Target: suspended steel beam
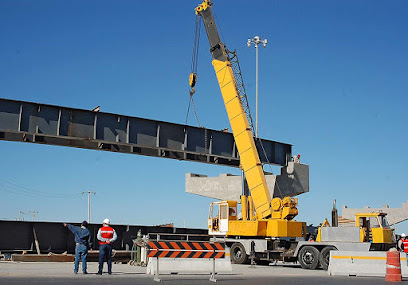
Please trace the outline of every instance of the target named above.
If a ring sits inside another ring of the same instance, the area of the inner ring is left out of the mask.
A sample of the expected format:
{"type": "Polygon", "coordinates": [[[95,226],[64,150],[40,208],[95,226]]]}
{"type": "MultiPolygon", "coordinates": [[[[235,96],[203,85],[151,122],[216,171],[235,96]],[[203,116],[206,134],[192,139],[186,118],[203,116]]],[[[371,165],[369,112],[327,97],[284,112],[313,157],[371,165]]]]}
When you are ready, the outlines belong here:
{"type": "MultiPolygon", "coordinates": [[[[26,142],[119,152],[192,161],[238,167],[239,163],[239,156],[237,152],[233,135],[230,133],[185,125],[108,113],[28,102],[0,98],[0,140],[26,142]]],[[[263,149],[258,142],[257,148],[262,162],[284,166],[291,157],[291,145],[268,140],[262,140],[263,149]]]]}

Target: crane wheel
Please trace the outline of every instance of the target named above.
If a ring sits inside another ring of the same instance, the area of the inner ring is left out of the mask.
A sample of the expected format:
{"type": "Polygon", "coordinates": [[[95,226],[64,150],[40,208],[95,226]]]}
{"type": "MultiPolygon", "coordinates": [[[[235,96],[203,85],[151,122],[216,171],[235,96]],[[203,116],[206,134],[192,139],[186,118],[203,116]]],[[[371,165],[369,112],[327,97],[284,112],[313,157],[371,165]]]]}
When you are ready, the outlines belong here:
{"type": "Polygon", "coordinates": [[[300,249],[298,256],[298,260],[302,268],[307,269],[312,269],[310,270],[316,269],[319,265],[319,250],[312,246],[305,246],[300,249]]]}
{"type": "Polygon", "coordinates": [[[328,269],[330,258],[330,251],[334,250],[338,250],[335,247],[331,246],[327,246],[323,248],[319,255],[319,261],[322,267],[326,272],[328,269]]]}
{"type": "Polygon", "coordinates": [[[248,258],[244,247],[241,243],[237,242],[237,243],[232,244],[230,251],[231,262],[237,264],[243,264],[247,262],[248,258]]]}

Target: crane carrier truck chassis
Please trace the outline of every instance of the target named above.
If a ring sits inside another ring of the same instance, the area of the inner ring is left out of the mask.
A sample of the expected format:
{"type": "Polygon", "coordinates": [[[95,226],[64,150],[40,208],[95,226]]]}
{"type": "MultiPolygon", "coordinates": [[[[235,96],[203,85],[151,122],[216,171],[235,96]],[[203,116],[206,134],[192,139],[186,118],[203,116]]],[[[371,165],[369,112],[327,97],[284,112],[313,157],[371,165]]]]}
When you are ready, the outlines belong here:
{"type": "MultiPolygon", "coordinates": [[[[396,245],[392,230],[389,225],[386,218],[386,213],[376,213],[362,213],[356,214],[356,220],[354,226],[344,227],[331,227],[327,220],[319,228],[311,229],[304,238],[281,238],[267,237],[263,238],[257,237],[214,237],[213,239],[219,241],[224,241],[229,248],[230,246],[231,262],[239,264],[247,263],[250,259],[254,260],[257,264],[268,264],[275,261],[298,262],[305,269],[315,269],[321,266],[324,270],[328,269],[329,263],[330,251],[334,250],[345,251],[384,251],[396,245]]],[[[214,207],[220,206],[219,212],[222,206],[228,206],[228,201],[214,202],[210,208],[209,221],[214,219],[214,207]]],[[[223,215],[218,212],[218,219],[223,215]]]]}

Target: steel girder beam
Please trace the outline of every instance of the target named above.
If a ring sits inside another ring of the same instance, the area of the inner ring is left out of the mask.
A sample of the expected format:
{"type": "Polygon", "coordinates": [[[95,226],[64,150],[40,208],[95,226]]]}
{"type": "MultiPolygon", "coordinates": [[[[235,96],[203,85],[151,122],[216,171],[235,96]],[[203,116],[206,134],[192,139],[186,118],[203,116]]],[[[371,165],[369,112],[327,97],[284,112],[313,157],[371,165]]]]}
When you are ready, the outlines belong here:
{"type": "MultiPolygon", "coordinates": [[[[230,166],[239,167],[239,156],[237,152],[233,135],[230,133],[185,125],[108,113],[78,109],[28,102],[4,99],[0,99],[0,140],[26,142],[119,152],[192,161],[230,166]]],[[[291,157],[291,145],[268,140],[262,140],[263,149],[257,141],[257,146],[262,163],[268,163],[285,166],[291,157]]]]}

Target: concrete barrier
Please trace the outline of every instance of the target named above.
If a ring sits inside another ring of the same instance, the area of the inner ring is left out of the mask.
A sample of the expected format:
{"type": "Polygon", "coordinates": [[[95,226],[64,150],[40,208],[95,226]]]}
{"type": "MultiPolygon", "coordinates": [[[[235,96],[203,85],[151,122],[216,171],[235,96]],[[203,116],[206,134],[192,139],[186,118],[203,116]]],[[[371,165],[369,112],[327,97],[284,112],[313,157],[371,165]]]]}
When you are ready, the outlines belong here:
{"type": "MultiPolygon", "coordinates": [[[[385,277],[386,269],[386,251],[370,251],[366,252],[350,251],[330,251],[330,261],[328,271],[328,275],[356,276],[374,276],[385,277]]],[[[401,271],[403,277],[408,277],[407,259],[405,253],[400,253],[401,271]]]]}
{"type": "MultiPolygon", "coordinates": [[[[213,260],[209,259],[198,259],[176,258],[149,258],[146,273],[154,276],[157,266],[157,260],[159,260],[159,266],[160,274],[173,274],[171,273],[183,274],[206,273],[211,274],[213,270],[213,260]]],[[[229,254],[224,259],[215,259],[215,267],[217,273],[228,273],[232,272],[232,267],[229,254]]]]}
{"type": "Polygon", "coordinates": [[[215,275],[216,273],[227,272],[231,272],[232,268],[230,258],[230,253],[225,243],[215,242],[164,241],[157,240],[155,241],[149,241],[147,245],[149,262],[148,263],[146,273],[154,276],[155,281],[160,282],[159,274],[188,273],[207,273],[211,274],[210,281],[216,282],[215,275]]]}

